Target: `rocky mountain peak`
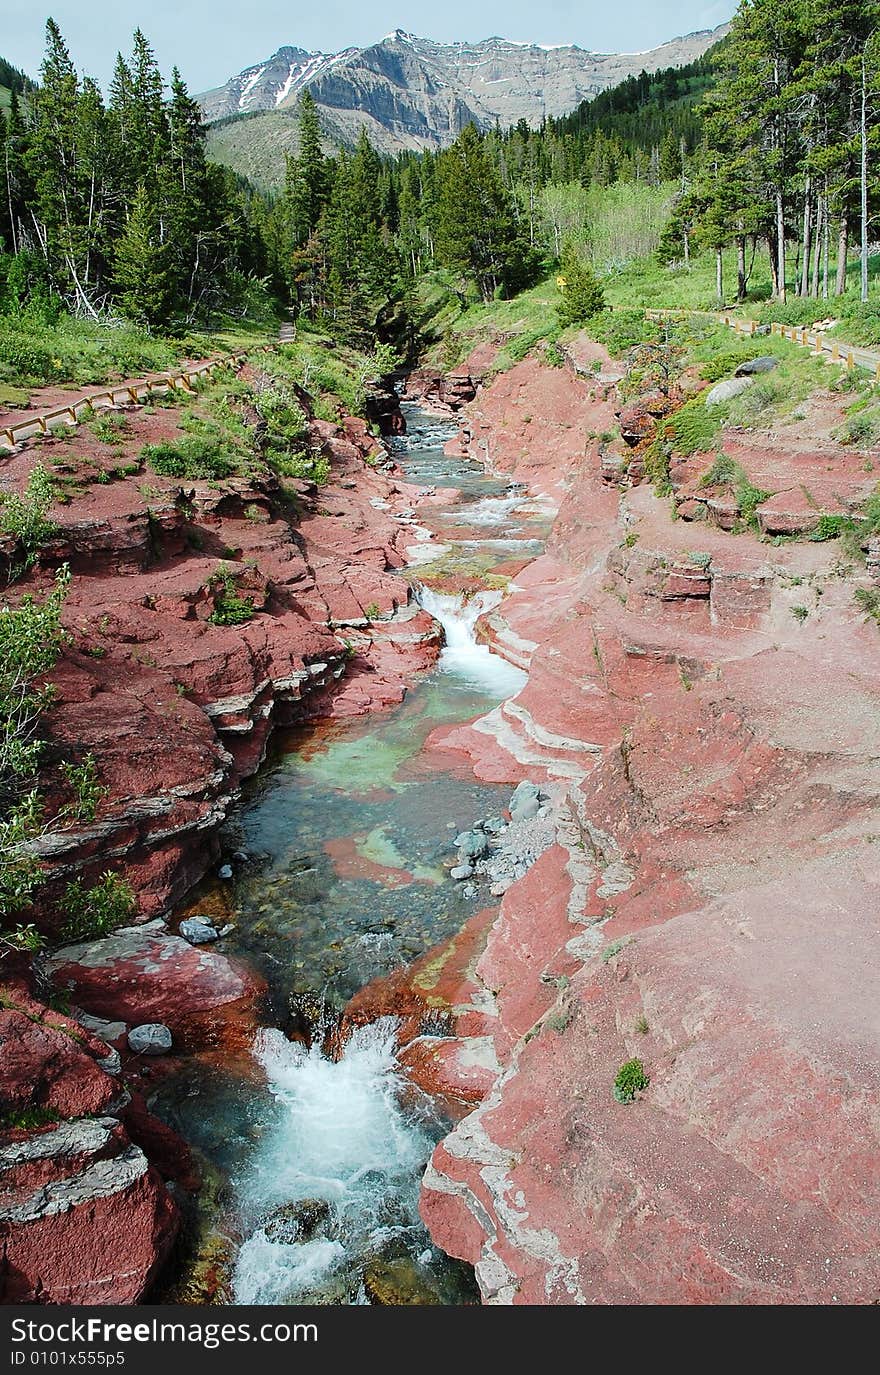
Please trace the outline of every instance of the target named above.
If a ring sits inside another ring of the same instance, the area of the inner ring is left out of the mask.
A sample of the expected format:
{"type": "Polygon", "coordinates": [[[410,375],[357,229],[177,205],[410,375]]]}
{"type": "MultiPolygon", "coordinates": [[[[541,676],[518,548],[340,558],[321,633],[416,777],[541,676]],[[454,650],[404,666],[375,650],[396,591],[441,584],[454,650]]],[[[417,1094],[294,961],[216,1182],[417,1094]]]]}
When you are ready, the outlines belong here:
{"type": "MultiPolygon", "coordinates": [[[[476,42],[441,43],[397,28],[374,44],[327,54],[288,45],[199,97],[208,122],[261,112],[282,118],[295,108],[303,88],[309,88],[318,106],[329,143],[353,143],[362,124],[381,152],[435,148],[449,144],[468,122],[483,129],[514,124],[522,119],[535,126],[545,117],[566,114],[584,100],[642,70],[651,71],[695,60],[728,30],[723,26],[676,38],[652,51],[629,54],[600,54],[572,45],[548,46],[493,37],[476,42]]],[[[280,126],[289,142],[288,121],[280,126]]]]}

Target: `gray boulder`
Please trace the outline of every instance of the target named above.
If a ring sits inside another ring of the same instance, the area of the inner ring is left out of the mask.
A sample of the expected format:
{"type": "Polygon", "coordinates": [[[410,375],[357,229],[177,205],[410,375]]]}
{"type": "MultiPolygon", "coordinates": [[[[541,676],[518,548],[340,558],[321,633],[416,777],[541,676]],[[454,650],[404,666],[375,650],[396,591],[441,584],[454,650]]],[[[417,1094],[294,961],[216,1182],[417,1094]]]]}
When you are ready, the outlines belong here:
{"type": "Polygon", "coordinates": [[[483,857],[489,853],[490,847],[489,837],[483,831],[472,831],[463,834],[456,838],[456,845],[461,861],[475,860],[483,857]]]}
{"type": "Polygon", "coordinates": [[[212,942],[218,939],[218,933],[214,926],[204,918],[196,916],[181,921],[179,926],[180,934],[192,945],[197,945],[212,942]]]}
{"type": "Polygon", "coordinates": [[[707,393],[704,404],[708,407],[722,404],[733,399],[749,388],[754,380],[748,376],[742,377],[738,376],[718,383],[707,393]]]}
{"type": "Polygon", "coordinates": [[[462,864],[452,868],[449,875],[456,881],[468,880],[474,872],[470,864],[462,864]]]}
{"type": "Polygon", "coordinates": [[[746,361],[737,368],[734,375],[736,379],[764,373],[771,371],[779,365],[779,359],[771,354],[746,361]]]}
{"type": "Polygon", "coordinates": [[[172,1033],[166,1025],[160,1023],[144,1024],[134,1027],[129,1031],[127,1039],[129,1048],[133,1053],[152,1056],[164,1054],[172,1049],[172,1033]]]}

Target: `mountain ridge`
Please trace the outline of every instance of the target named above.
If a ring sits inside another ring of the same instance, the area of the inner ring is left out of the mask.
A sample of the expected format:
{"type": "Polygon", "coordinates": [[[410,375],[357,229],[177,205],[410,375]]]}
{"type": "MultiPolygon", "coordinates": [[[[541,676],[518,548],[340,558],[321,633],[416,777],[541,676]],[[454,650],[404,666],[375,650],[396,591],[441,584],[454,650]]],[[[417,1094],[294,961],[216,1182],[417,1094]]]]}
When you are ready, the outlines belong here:
{"type": "Polygon", "coordinates": [[[567,114],[583,101],[641,71],[681,65],[700,56],[727,32],[727,24],[675,38],[651,50],[625,54],[596,53],[576,45],[543,45],[492,37],[472,43],[445,44],[398,29],[366,48],[346,47],[335,53],[315,53],[293,45],[283,45],[270,58],[249,67],[198,98],[207,122],[214,124],[247,115],[264,115],[269,122],[262,132],[281,145],[292,145],[292,114],[302,91],[308,88],[315,99],[328,143],[353,144],[362,123],[380,152],[434,149],[448,145],[469,122],[483,128],[515,125],[521,118],[534,127],[545,117],[567,114]]]}

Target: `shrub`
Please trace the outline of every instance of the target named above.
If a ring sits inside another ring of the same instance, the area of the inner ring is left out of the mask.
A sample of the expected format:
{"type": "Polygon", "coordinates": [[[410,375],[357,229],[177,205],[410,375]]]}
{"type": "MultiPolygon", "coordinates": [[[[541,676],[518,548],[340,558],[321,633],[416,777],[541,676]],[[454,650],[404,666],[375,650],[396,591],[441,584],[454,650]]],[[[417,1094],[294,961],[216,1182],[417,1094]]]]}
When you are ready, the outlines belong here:
{"type": "Polygon", "coordinates": [[[7,950],[30,953],[36,953],[45,947],[45,939],[32,922],[25,925],[17,924],[13,930],[0,931],[0,945],[7,950]]]}
{"type": "Polygon", "coordinates": [[[256,408],[267,425],[267,446],[271,449],[286,449],[301,442],[308,434],[308,417],[293,392],[278,382],[259,391],[255,399],[256,408]]]}
{"type": "Polygon", "coordinates": [[[63,940],[70,942],[93,939],[106,935],[120,925],[132,915],[135,907],[135,895],[129,883],[117,873],[107,870],[91,888],[86,888],[80,879],[68,884],[60,905],[68,918],[59,932],[63,940]]]}
{"type": "Polygon", "coordinates": [[[35,1131],[45,1126],[51,1125],[59,1121],[61,1114],[53,1109],[41,1106],[33,1106],[8,1111],[2,1118],[3,1126],[8,1130],[14,1130],[35,1131]]]}
{"type": "Polygon", "coordinates": [[[131,426],[129,420],[124,414],[113,412],[108,412],[98,416],[92,423],[92,430],[96,438],[101,442],[117,447],[123,444],[126,436],[131,432],[131,426]]]}
{"type": "Polygon", "coordinates": [[[66,815],[77,821],[94,822],[99,804],[107,794],[108,788],[98,781],[97,765],[93,754],[87,754],[80,765],[64,762],[61,767],[66,781],[73,794],[73,801],[65,810],[66,815]]]}
{"type": "Polygon", "coordinates": [[[25,555],[25,568],[30,566],[41,546],[56,533],[56,527],[48,518],[48,511],[56,497],[56,488],[46,468],[38,462],[29,475],[25,493],[21,495],[10,493],[0,495],[0,529],[16,538],[25,555]]]}
{"type": "Polygon", "coordinates": [[[808,608],[806,606],[799,604],[791,607],[792,614],[799,623],[803,623],[807,618],[809,614],[808,608]]]}
{"type": "Polygon", "coordinates": [[[223,572],[215,575],[210,585],[214,590],[214,610],[210,617],[211,623],[220,626],[232,626],[247,623],[254,617],[254,603],[252,597],[242,597],[236,587],[234,576],[231,572],[223,572]]]}
{"type": "Polygon", "coordinates": [[[606,310],[590,320],[588,332],[593,339],[604,345],[612,356],[620,358],[638,346],[657,341],[659,337],[659,328],[656,322],[648,319],[643,310],[606,310]]]}
{"type": "Polygon", "coordinates": [[[611,942],[601,951],[601,958],[603,963],[607,963],[623,949],[629,942],[628,938],[624,937],[611,942]]]}
{"type": "Polygon", "coordinates": [[[638,1093],[644,1090],[649,1082],[642,1061],[637,1057],[622,1064],[615,1078],[613,1089],[613,1096],[619,1103],[626,1104],[632,1102],[638,1093]]]}
{"type": "Polygon", "coordinates": [[[866,618],[871,618],[880,625],[880,590],[873,588],[857,588],[854,593],[854,599],[866,618]]]}
{"type": "Polygon", "coordinates": [[[842,535],[851,531],[855,528],[855,524],[851,517],[840,514],[822,514],[816,527],[809,535],[810,540],[816,542],[822,542],[838,538],[842,535]]]}
{"type": "Polygon", "coordinates": [[[856,447],[868,447],[876,440],[878,432],[878,423],[875,417],[864,414],[850,415],[842,427],[838,436],[841,443],[850,444],[856,447]]]}
{"type": "Polygon", "coordinates": [[[229,452],[216,437],[189,434],[172,441],[166,441],[142,447],[141,457],[159,475],[171,478],[197,480],[203,479],[216,480],[229,476],[234,470],[235,464],[229,452]]]}
{"type": "Polygon", "coordinates": [[[716,437],[722,418],[719,412],[722,408],[707,408],[703,397],[698,395],[689,399],[675,414],[663,421],[658,430],[658,436],[668,440],[676,453],[686,457],[709,449],[716,437]]]}
{"type": "Polygon", "coordinates": [[[269,462],[277,476],[314,482],[319,486],[325,485],[329,479],[331,470],[330,461],[323,454],[309,453],[302,450],[296,452],[269,456],[269,462]]]}

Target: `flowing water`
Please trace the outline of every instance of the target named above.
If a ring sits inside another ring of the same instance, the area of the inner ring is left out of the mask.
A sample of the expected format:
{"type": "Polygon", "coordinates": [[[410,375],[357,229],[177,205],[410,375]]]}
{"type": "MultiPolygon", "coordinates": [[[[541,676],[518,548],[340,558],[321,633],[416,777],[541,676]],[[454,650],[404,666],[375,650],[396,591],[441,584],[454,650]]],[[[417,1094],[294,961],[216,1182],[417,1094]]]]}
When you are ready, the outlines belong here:
{"type": "MultiPolygon", "coordinates": [[[[445,645],[436,668],[390,713],[284,733],[241,809],[234,840],[257,861],[238,872],[229,896],[235,928],[222,947],[258,967],[268,980],[278,1023],[293,1032],[329,1023],[364,982],[405,964],[454,932],[489,899],[449,880],[456,833],[504,809],[511,790],[477,782],[464,763],[424,761],[423,743],[438,724],[465,722],[518,692],[525,675],[475,640],[475,622],[501,598],[494,590],[467,599],[416,586],[417,600],[444,626],[445,645]]],[[[234,1273],[234,1296],[238,1303],[353,1303],[365,1301],[363,1277],[371,1265],[399,1267],[436,1302],[472,1302],[472,1291],[461,1269],[432,1247],[417,1212],[419,1181],[428,1156],[447,1125],[430,1102],[401,1083],[394,1060],[394,1021],[386,1018],[354,1033],[338,1061],[324,1055],[320,1033],[309,1045],[289,1040],[282,1029],[262,1032],[253,1052],[262,1073],[256,1082],[195,1063],[161,1088],[154,1107],[228,1177],[240,1247],[234,1273]]],[[[491,565],[510,558],[512,548],[540,548],[545,514],[522,509],[525,497],[466,460],[446,458],[441,449],[448,432],[410,406],[408,439],[395,443],[409,481],[456,490],[455,499],[431,516],[443,543],[480,545],[491,565]]]]}

